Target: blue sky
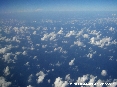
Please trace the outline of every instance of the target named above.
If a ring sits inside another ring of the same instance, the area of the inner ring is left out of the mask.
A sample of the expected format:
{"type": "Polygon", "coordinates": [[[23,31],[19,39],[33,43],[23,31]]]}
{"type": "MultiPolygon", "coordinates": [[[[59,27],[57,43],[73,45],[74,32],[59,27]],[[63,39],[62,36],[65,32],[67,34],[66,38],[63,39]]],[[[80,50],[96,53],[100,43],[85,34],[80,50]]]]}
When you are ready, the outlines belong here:
{"type": "Polygon", "coordinates": [[[42,11],[117,11],[117,0],[0,0],[0,12],[27,12],[42,11]]]}

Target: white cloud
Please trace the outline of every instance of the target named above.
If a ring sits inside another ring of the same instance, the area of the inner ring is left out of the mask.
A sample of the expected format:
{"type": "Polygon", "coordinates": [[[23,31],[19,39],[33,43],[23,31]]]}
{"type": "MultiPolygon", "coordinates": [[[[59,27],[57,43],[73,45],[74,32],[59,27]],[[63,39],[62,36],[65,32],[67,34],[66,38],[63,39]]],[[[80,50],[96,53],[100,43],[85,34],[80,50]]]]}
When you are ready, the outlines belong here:
{"type": "Polygon", "coordinates": [[[63,34],[63,29],[59,30],[60,31],[56,34],[63,34]]]}
{"type": "Polygon", "coordinates": [[[21,54],[26,55],[27,55],[27,52],[25,51],[21,54]]]}
{"type": "Polygon", "coordinates": [[[68,32],[65,37],[69,37],[73,35],[75,35],[75,31],[74,30],[69,32],[68,32]]]}
{"type": "Polygon", "coordinates": [[[109,46],[111,44],[111,40],[113,40],[109,37],[106,37],[101,39],[96,37],[92,37],[90,40],[90,43],[98,46],[98,47],[102,47],[101,48],[105,46],[109,46]]]}
{"type": "Polygon", "coordinates": [[[6,47],[0,49],[0,54],[2,54],[6,53],[9,49],[6,47]]]}
{"type": "Polygon", "coordinates": [[[110,31],[114,31],[114,28],[112,27],[109,28],[110,31]]]}
{"type": "Polygon", "coordinates": [[[26,61],[26,64],[23,65],[27,66],[30,66],[28,61],[27,63],[26,61]]]}
{"type": "Polygon", "coordinates": [[[28,78],[28,82],[32,82],[32,80],[33,74],[31,74],[28,78]]]}
{"type": "Polygon", "coordinates": [[[4,75],[6,76],[10,74],[9,67],[7,66],[4,70],[4,75]]]}
{"type": "Polygon", "coordinates": [[[7,53],[3,55],[3,58],[5,62],[10,63],[12,60],[10,57],[12,54],[13,53],[7,53]]]}
{"type": "Polygon", "coordinates": [[[26,87],[34,87],[30,85],[28,86],[26,87]]]}
{"type": "Polygon", "coordinates": [[[83,37],[85,38],[89,38],[89,35],[88,34],[84,34],[83,37]]]}
{"type": "Polygon", "coordinates": [[[46,74],[43,73],[43,71],[41,71],[35,75],[38,76],[37,83],[42,83],[46,74]]]}
{"type": "Polygon", "coordinates": [[[43,35],[44,36],[40,39],[43,41],[46,40],[44,41],[51,40],[55,40],[56,38],[57,33],[56,35],[55,32],[51,32],[50,34],[47,33],[43,35]]]}
{"type": "Polygon", "coordinates": [[[93,54],[89,53],[88,55],[87,53],[87,57],[92,58],[93,54]]]}
{"type": "Polygon", "coordinates": [[[36,31],[34,31],[33,34],[36,35],[36,31]]]}
{"type": "Polygon", "coordinates": [[[57,77],[54,83],[54,87],[67,87],[69,83],[66,81],[62,81],[62,78],[58,77],[58,79],[57,77]]]}
{"type": "Polygon", "coordinates": [[[73,81],[70,77],[70,74],[68,74],[65,76],[65,80],[70,83],[73,81]]]}
{"type": "Polygon", "coordinates": [[[107,75],[107,71],[106,70],[102,70],[101,74],[102,76],[106,76],[107,75]]]}
{"type": "Polygon", "coordinates": [[[50,81],[52,80],[48,79],[48,83],[50,83],[50,81]]]}
{"type": "Polygon", "coordinates": [[[85,83],[85,80],[86,82],[89,78],[87,77],[90,75],[86,74],[88,75],[83,75],[83,77],[78,77],[77,83],[85,83]]]}
{"type": "Polygon", "coordinates": [[[74,41],[74,45],[83,46],[84,46],[83,42],[79,41],[74,41]]]}
{"type": "Polygon", "coordinates": [[[70,67],[71,66],[74,65],[75,58],[69,62],[70,67]]]}
{"type": "Polygon", "coordinates": [[[0,77],[0,87],[7,87],[11,85],[11,82],[9,82],[5,81],[5,78],[4,77],[0,77]]]}

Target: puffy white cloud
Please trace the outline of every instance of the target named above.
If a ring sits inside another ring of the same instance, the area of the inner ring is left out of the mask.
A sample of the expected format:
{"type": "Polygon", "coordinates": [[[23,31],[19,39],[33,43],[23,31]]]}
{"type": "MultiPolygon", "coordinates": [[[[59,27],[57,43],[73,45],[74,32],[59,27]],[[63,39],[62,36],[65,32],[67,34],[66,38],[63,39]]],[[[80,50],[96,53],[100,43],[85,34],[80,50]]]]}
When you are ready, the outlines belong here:
{"type": "Polygon", "coordinates": [[[62,47],[58,47],[53,49],[55,50],[53,51],[58,51],[62,53],[65,53],[66,55],[67,51],[65,49],[64,51],[62,47]]]}
{"type": "Polygon", "coordinates": [[[23,65],[27,66],[30,66],[28,61],[27,63],[26,61],[26,64],[23,65]]]}
{"type": "Polygon", "coordinates": [[[30,85],[28,86],[26,87],[34,87],[30,85]]]}
{"type": "Polygon", "coordinates": [[[34,31],[33,34],[36,35],[36,31],[34,31]]]}
{"type": "Polygon", "coordinates": [[[32,80],[33,74],[31,74],[28,78],[28,82],[32,82],[32,80]]]}
{"type": "Polygon", "coordinates": [[[27,55],[27,52],[25,51],[21,54],[26,55],[27,55]]]}
{"type": "Polygon", "coordinates": [[[88,34],[84,34],[83,37],[85,38],[89,38],[89,35],[88,34]]]}
{"type": "Polygon", "coordinates": [[[55,40],[57,34],[54,33],[56,32],[52,32],[49,34],[47,33],[43,35],[44,36],[40,39],[43,41],[45,40],[46,42],[49,38],[49,40],[55,40]]]}
{"type": "Polygon", "coordinates": [[[112,27],[109,28],[110,31],[114,31],[114,28],[112,27]]]}
{"type": "Polygon", "coordinates": [[[105,46],[109,46],[111,43],[111,38],[110,37],[106,37],[101,39],[94,37],[93,36],[90,40],[90,43],[98,46],[98,47],[102,47],[101,48],[105,46]]]}
{"type": "Polygon", "coordinates": [[[74,30],[69,32],[68,32],[65,37],[69,37],[73,35],[75,35],[75,31],[74,30]]]}
{"type": "Polygon", "coordinates": [[[83,42],[79,41],[74,41],[74,44],[80,46],[84,46],[83,42]]]}
{"type": "Polygon", "coordinates": [[[88,55],[87,53],[87,57],[92,58],[93,54],[89,53],[88,55]]]}
{"type": "Polygon", "coordinates": [[[50,81],[52,80],[48,79],[48,83],[50,83],[50,81]]]}
{"type": "Polygon", "coordinates": [[[107,75],[107,71],[106,70],[102,70],[101,74],[102,76],[106,76],[107,75]]]}
{"type": "Polygon", "coordinates": [[[2,54],[6,53],[9,49],[6,47],[0,49],[0,54],[2,54]]]}
{"type": "Polygon", "coordinates": [[[70,74],[68,74],[65,76],[65,80],[70,83],[73,81],[70,77],[70,74]]]}
{"type": "Polygon", "coordinates": [[[42,83],[44,79],[44,77],[47,75],[42,72],[44,71],[41,71],[35,75],[38,76],[37,83],[42,83]]]}
{"type": "Polygon", "coordinates": [[[85,80],[86,82],[89,78],[87,77],[90,75],[86,74],[88,75],[83,75],[83,77],[78,77],[77,83],[85,83],[85,80]]]}
{"type": "Polygon", "coordinates": [[[63,29],[59,30],[60,31],[56,34],[63,34],[63,29]]]}
{"type": "Polygon", "coordinates": [[[11,85],[11,82],[9,82],[5,81],[5,78],[4,77],[0,77],[0,87],[7,87],[11,85]]]}
{"type": "Polygon", "coordinates": [[[75,58],[69,62],[70,67],[71,66],[74,65],[75,58]]]}
{"type": "Polygon", "coordinates": [[[6,76],[10,74],[9,67],[7,66],[4,70],[4,75],[6,76]]]}
{"type": "Polygon", "coordinates": [[[66,81],[62,81],[62,78],[58,77],[58,79],[57,77],[54,83],[54,87],[67,87],[69,83],[66,81]]]}
{"type": "Polygon", "coordinates": [[[12,59],[9,57],[13,54],[11,53],[7,53],[3,55],[3,57],[4,61],[8,63],[12,62],[12,59]]]}

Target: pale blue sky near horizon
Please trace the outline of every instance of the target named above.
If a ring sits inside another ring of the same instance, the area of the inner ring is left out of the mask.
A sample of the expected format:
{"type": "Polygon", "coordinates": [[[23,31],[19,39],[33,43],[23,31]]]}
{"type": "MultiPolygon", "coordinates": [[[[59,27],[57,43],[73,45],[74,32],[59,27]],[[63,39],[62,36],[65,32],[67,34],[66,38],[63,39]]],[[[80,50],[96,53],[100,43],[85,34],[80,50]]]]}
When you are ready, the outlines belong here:
{"type": "Polygon", "coordinates": [[[1,4],[0,2],[0,12],[31,12],[46,11],[117,11],[117,0],[0,0],[1,4]]]}

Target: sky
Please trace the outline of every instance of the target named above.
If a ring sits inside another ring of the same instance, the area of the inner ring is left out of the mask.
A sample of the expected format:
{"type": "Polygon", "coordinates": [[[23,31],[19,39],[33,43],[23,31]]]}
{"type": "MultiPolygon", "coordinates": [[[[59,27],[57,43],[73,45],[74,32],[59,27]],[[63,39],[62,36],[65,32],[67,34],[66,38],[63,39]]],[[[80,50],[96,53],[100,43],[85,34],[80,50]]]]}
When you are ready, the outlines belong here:
{"type": "Polygon", "coordinates": [[[33,12],[37,11],[35,12],[42,11],[117,11],[117,0],[0,0],[0,12],[33,12]]]}

